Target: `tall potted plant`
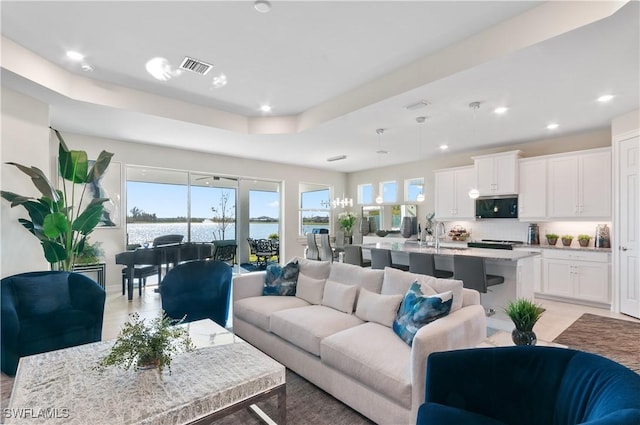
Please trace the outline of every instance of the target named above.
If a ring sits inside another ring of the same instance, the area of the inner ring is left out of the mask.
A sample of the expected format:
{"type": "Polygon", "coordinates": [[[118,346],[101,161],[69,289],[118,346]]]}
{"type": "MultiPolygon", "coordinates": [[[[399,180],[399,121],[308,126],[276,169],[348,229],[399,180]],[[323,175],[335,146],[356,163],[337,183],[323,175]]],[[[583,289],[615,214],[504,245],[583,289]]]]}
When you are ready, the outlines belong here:
{"type": "Polygon", "coordinates": [[[104,204],[109,198],[95,198],[85,203],[85,196],[88,186],[97,182],[107,169],[113,154],[105,151],[100,152],[97,160],[90,166],[86,152],[68,149],[60,133],[54,129],[55,134],[59,142],[58,160],[59,174],[62,178],[61,189],[56,189],[42,171],[36,167],[29,167],[16,163],[8,162],[31,178],[34,185],[41,193],[40,198],[33,198],[6,191],[0,191],[0,195],[14,207],[19,205],[24,207],[30,219],[20,218],[18,222],[40,241],[46,260],[55,268],[71,271],[77,256],[83,251],[87,238],[102,219],[104,214],[104,204]]]}

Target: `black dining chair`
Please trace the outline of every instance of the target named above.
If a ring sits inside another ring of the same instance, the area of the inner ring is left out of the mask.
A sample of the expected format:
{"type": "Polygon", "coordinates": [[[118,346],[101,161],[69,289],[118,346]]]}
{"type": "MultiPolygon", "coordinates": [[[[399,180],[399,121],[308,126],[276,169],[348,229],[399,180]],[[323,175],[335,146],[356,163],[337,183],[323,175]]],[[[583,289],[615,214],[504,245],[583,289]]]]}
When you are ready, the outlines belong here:
{"type": "Polygon", "coordinates": [[[358,245],[346,245],[344,249],[345,249],[344,254],[344,263],[357,265],[363,267],[371,267],[371,260],[363,260],[362,247],[358,245]]]}
{"type": "Polygon", "coordinates": [[[495,275],[486,274],[485,259],[481,257],[462,255],[454,255],[453,259],[454,263],[454,279],[463,280],[463,287],[470,289],[474,289],[482,293],[487,293],[488,287],[504,283],[504,277],[495,275]]]}
{"type": "Polygon", "coordinates": [[[407,271],[409,270],[409,266],[398,264],[392,262],[392,258],[391,251],[388,249],[371,248],[371,269],[384,269],[385,267],[389,267],[396,268],[402,270],[407,271]]]}
{"type": "Polygon", "coordinates": [[[436,269],[435,264],[435,255],[430,253],[410,252],[409,255],[409,271],[413,273],[433,276],[437,278],[448,278],[453,276],[453,272],[436,269]]]}

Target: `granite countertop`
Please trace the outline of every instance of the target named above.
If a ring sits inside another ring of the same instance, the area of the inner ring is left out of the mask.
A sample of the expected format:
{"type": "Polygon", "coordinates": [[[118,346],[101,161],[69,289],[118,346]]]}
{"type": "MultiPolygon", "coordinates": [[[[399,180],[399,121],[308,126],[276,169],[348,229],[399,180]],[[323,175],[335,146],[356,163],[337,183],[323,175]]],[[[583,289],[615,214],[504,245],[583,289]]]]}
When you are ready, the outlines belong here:
{"type": "Polygon", "coordinates": [[[545,244],[535,245],[527,244],[517,245],[516,248],[532,248],[561,250],[574,251],[600,252],[605,253],[611,253],[612,249],[610,248],[597,248],[593,246],[582,247],[578,245],[564,246],[560,243],[556,245],[551,245],[545,244]]]}
{"type": "Polygon", "coordinates": [[[524,258],[541,255],[539,252],[519,250],[507,250],[479,248],[470,248],[461,243],[454,246],[447,246],[443,244],[439,249],[429,246],[421,245],[417,243],[378,242],[378,243],[363,244],[362,247],[365,250],[373,248],[389,249],[393,251],[406,253],[413,252],[419,252],[435,254],[445,256],[462,255],[483,257],[484,258],[493,260],[516,261],[524,258]]]}

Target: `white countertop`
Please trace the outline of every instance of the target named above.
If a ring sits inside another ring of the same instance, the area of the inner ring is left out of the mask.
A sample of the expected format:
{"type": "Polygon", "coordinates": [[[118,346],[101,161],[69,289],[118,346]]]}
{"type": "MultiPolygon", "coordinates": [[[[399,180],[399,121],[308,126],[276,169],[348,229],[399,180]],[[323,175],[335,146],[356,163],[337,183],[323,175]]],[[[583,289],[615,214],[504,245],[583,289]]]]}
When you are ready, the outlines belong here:
{"type": "Polygon", "coordinates": [[[415,242],[404,243],[392,242],[377,242],[379,243],[363,244],[362,249],[367,250],[373,248],[389,249],[393,251],[404,252],[419,252],[435,254],[445,256],[461,255],[476,256],[494,260],[517,261],[520,259],[540,255],[540,252],[521,250],[507,250],[479,248],[470,248],[466,247],[466,243],[457,243],[452,246],[448,243],[437,249],[431,246],[421,245],[415,242]]]}

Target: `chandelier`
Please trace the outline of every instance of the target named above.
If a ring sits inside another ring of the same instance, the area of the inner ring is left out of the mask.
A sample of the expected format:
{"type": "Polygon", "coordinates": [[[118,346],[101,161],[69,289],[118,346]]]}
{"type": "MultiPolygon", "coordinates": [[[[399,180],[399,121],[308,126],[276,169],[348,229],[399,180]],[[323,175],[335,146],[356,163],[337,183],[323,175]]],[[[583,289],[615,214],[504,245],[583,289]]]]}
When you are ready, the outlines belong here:
{"type": "Polygon", "coordinates": [[[352,198],[348,198],[343,195],[343,197],[342,198],[336,197],[334,200],[330,201],[323,201],[322,200],[321,205],[325,207],[329,207],[329,204],[333,209],[340,207],[340,208],[353,207],[354,203],[352,198]]]}

